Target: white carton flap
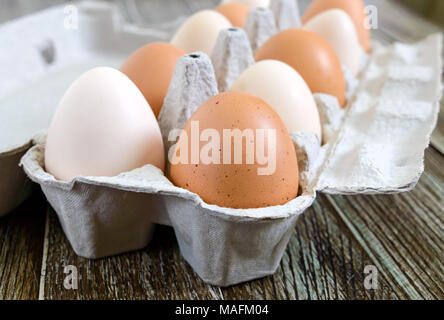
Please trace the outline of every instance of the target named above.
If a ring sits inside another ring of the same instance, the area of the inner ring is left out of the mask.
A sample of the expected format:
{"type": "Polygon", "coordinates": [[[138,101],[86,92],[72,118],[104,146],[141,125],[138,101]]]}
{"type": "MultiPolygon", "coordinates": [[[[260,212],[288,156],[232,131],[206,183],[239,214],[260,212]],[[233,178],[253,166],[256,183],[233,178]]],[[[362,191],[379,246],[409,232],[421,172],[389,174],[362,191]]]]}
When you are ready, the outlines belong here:
{"type": "Polygon", "coordinates": [[[431,135],[436,125],[442,91],[441,77],[442,73],[442,34],[435,34],[415,44],[406,44],[396,43],[388,47],[375,46],[368,65],[365,71],[336,138],[331,144],[324,163],[320,169],[316,186],[317,191],[335,194],[355,194],[360,193],[373,194],[394,193],[411,190],[416,184],[424,169],[424,151],[428,147],[431,135]]]}

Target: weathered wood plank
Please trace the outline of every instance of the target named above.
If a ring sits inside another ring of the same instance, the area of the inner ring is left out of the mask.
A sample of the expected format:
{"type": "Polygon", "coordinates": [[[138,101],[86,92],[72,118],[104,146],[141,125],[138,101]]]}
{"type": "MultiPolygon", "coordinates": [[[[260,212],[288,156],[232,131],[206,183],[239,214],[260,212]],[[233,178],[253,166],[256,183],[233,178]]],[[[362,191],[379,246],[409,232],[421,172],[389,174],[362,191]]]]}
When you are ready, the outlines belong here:
{"type": "Polygon", "coordinates": [[[300,218],[280,266],[274,276],[227,288],[219,288],[204,284],[181,256],[172,229],[167,227],[157,227],[153,241],[145,250],[94,261],[77,257],[71,248],[52,210],[49,215],[48,252],[44,262],[46,268],[42,298],[49,299],[275,299],[367,299],[398,298],[381,271],[380,277],[381,289],[374,291],[365,290],[363,283],[363,268],[373,263],[338,216],[334,213],[332,205],[321,199],[300,218]],[[78,290],[66,290],[63,285],[65,276],[63,268],[68,265],[77,267],[80,277],[78,290]]]}
{"type": "Polygon", "coordinates": [[[444,159],[441,154],[431,148],[426,151],[426,171],[415,189],[411,192],[397,195],[379,196],[327,196],[328,200],[333,204],[342,219],[368,254],[379,268],[385,269],[390,275],[390,281],[395,286],[397,295],[406,295],[410,298],[417,299],[444,299],[444,293],[444,187],[444,174],[443,169],[444,159]]]}
{"type": "Polygon", "coordinates": [[[44,224],[46,200],[41,192],[36,190],[31,198],[26,201],[19,207],[8,215],[0,219],[0,300],[5,299],[38,299],[39,280],[42,256],[44,224]]]}
{"type": "Polygon", "coordinates": [[[46,275],[43,285],[41,298],[50,299],[176,299],[213,298],[216,293],[209,290],[202,292],[197,291],[202,287],[202,283],[193,273],[191,269],[181,257],[175,241],[174,233],[171,228],[160,227],[156,230],[153,242],[145,250],[98,260],[89,260],[76,256],[65,237],[55,215],[51,209],[49,213],[48,254],[45,258],[46,270],[46,275]],[[65,278],[64,267],[72,264],[77,268],[79,276],[79,290],[65,290],[63,283],[65,278]]]}
{"type": "Polygon", "coordinates": [[[369,256],[365,253],[336,213],[334,207],[326,201],[325,197],[321,195],[310,210],[304,213],[299,221],[289,245],[281,266],[284,276],[296,286],[294,296],[291,295],[291,286],[286,286],[291,298],[304,299],[383,299],[397,298],[382,274],[380,276],[380,290],[372,291],[364,289],[363,272],[365,266],[373,264],[369,256]]]}

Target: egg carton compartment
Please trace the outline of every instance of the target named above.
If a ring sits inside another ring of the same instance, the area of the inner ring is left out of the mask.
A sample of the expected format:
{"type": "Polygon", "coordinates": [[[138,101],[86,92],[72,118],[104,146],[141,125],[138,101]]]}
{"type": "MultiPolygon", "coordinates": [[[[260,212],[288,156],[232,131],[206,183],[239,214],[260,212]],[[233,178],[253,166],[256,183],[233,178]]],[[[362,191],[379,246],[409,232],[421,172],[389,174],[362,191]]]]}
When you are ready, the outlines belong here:
{"type": "Polygon", "coordinates": [[[0,216],[5,215],[25,199],[29,190],[29,182],[18,167],[19,159],[30,146],[33,136],[39,131],[48,127],[54,111],[65,91],[76,78],[92,67],[105,65],[118,68],[132,52],[149,42],[167,40],[183,19],[151,28],[142,29],[125,24],[112,4],[96,1],[76,3],[57,6],[16,20],[0,26],[0,41],[6,49],[0,52],[0,111],[0,216]]]}
{"type": "MultiPolygon", "coordinates": [[[[143,248],[149,243],[154,223],[173,226],[183,256],[204,281],[217,285],[226,286],[273,274],[278,266],[298,217],[306,208],[310,207],[315,198],[315,191],[307,185],[303,186],[301,195],[282,206],[254,209],[233,209],[206,204],[198,195],[173,185],[158,168],[149,165],[112,177],[78,177],[69,182],[58,181],[44,170],[44,162],[45,134],[39,134],[34,141],[34,145],[22,159],[21,164],[29,178],[40,185],[47,199],[57,213],[63,229],[75,252],[81,256],[94,259],[143,248]]],[[[308,134],[293,139],[301,160],[301,174],[306,174],[311,153],[307,153],[315,135],[308,134]]]]}

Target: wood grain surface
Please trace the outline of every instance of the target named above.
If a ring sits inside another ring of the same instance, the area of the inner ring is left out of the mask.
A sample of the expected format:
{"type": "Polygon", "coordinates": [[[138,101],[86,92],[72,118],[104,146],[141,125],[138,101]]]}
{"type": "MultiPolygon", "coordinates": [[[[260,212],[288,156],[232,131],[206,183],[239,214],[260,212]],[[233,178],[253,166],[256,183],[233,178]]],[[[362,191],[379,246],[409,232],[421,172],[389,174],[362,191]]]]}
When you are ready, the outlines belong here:
{"type": "Polygon", "coordinates": [[[44,287],[40,297],[47,299],[187,299],[366,299],[398,298],[397,294],[385,279],[385,274],[380,275],[380,290],[365,290],[363,284],[363,270],[365,265],[373,265],[372,261],[337,214],[333,206],[322,196],[299,220],[279,269],[274,276],[227,288],[219,288],[204,284],[181,256],[172,227],[157,227],[152,243],[144,250],[96,261],[87,260],[76,256],[65,237],[55,214],[52,210],[49,215],[48,254],[45,258],[46,269],[44,287]],[[65,275],[63,271],[66,265],[73,265],[77,267],[80,274],[78,290],[66,290],[63,285],[65,275]]]}
{"type": "Polygon", "coordinates": [[[0,219],[0,299],[38,299],[40,272],[43,246],[45,214],[47,205],[45,198],[36,190],[31,198],[24,203],[12,213],[6,217],[0,219]]]}
{"type": "MultiPolygon", "coordinates": [[[[181,256],[172,228],[158,226],[150,245],[143,250],[95,261],[77,257],[69,244],[54,212],[46,203],[41,191],[35,192],[33,197],[7,217],[0,220],[0,299],[254,299],[444,299],[444,118],[442,113],[433,137],[432,146],[426,151],[425,172],[413,192],[396,195],[378,196],[341,196],[319,195],[313,206],[302,215],[298,222],[277,272],[273,276],[226,288],[219,288],[203,283],[181,256]],[[78,269],[79,286],[77,290],[64,289],[65,267],[72,265],[78,269]],[[378,290],[368,290],[364,288],[365,266],[375,266],[378,271],[378,290]]],[[[387,44],[396,40],[414,41],[441,29],[396,6],[393,1],[372,0],[367,2],[378,6],[381,26],[373,32],[374,38],[387,44]]],[[[127,20],[140,25],[146,25],[168,21],[179,15],[189,14],[203,8],[213,8],[219,0],[161,0],[139,1],[117,2],[127,20]]],[[[309,1],[300,1],[302,12],[309,1]]],[[[1,10],[0,21],[5,20],[6,14],[1,10]]],[[[19,15],[20,9],[15,8],[12,16],[19,15]]],[[[47,1],[39,0],[42,6],[47,6],[47,1]]],[[[32,9],[23,9],[24,13],[32,9]]]]}

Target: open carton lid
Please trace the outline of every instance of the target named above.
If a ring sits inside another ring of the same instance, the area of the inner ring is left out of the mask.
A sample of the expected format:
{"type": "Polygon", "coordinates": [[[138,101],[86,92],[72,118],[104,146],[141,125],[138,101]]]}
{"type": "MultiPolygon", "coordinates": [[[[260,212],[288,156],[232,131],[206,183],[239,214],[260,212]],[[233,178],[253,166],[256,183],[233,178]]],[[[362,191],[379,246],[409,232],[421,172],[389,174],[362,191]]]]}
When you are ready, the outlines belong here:
{"type": "Polygon", "coordinates": [[[415,44],[406,44],[398,43],[385,47],[375,44],[367,67],[363,72],[358,88],[352,100],[336,137],[326,146],[321,160],[317,160],[319,167],[312,181],[317,191],[333,194],[382,194],[404,192],[414,188],[424,170],[424,150],[429,146],[431,134],[436,126],[442,92],[442,34],[434,34],[415,44]]]}

